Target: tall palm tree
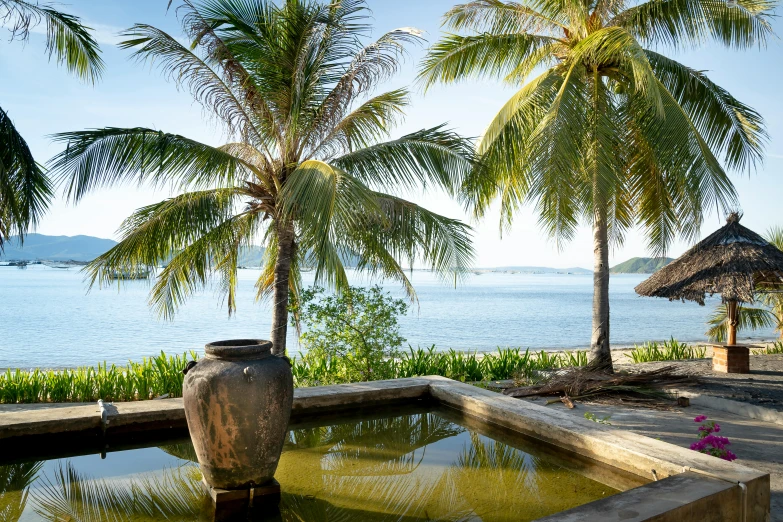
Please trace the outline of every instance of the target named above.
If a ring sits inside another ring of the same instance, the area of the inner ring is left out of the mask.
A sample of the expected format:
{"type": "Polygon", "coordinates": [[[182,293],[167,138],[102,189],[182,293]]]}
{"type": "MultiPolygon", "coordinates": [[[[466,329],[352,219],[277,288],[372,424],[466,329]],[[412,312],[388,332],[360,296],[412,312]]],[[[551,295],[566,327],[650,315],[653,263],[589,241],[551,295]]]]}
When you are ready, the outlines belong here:
{"type": "MultiPolygon", "coordinates": [[[[764,306],[758,307],[741,304],[738,308],[738,323],[737,330],[754,330],[762,328],[774,328],[783,337],[783,294],[780,293],[780,289],[775,289],[771,292],[764,288],[758,288],[756,298],[764,306]]],[[[725,303],[717,305],[708,322],[709,328],[706,334],[712,341],[725,342],[727,335],[728,317],[725,303]]],[[[777,226],[769,229],[764,238],[779,249],[783,251],[783,227],[777,226]]]]}
{"type": "MultiPolygon", "coordinates": [[[[27,231],[36,225],[47,208],[52,195],[51,184],[43,168],[34,158],[26,142],[17,130],[7,112],[0,106],[0,252],[5,242],[15,235],[21,243],[27,231]]],[[[50,58],[55,57],[59,63],[64,64],[68,71],[85,80],[93,82],[99,77],[103,69],[103,62],[99,55],[99,48],[88,27],[84,26],[79,18],[56,10],[49,5],[33,1],[13,0],[0,0],[0,27],[5,26],[11,31],[11,40],[28,41],[32,27],[45,23],[47,52],[50,58]]]]}
{"type": "Polygon", "coordinates": [[[401,281],[411,296],[415,294],[401,263],[421,260],[445,275],[466,270],[473,255],[468,226],[381,191],[436,186],[454,194],[474,166],[472,145],[440,125],[384,142],[409,100],[404,88],[374,95],[374,88],[397,72],[406,44],[419,41],[418,31],[408,28],[391,31],[368,45],[362,44],[369,32],[367,9],[362,0],[289,0],[279,3],[267,0],[205,0],[197,4],[186,1],[179,11],[189,46],[152,25],[136,24],[121,47],[134,49],[136,59],[158,65],[170,79],[185,87],[227,129],[232,141],[217,148],[182,136],[146,128],[107,128],[60,134],[57,139],[67,145],[52,161],[75,201],[96,188],[128,182],[172,185],[187,192],[135,211],[121,226],[121,242],[87,267],[93,284],[108,283],[112,273],[165,263],[151,292],[150,303],[163,316],[169,318],[186,296],[216,276],[227,298],[229,314],[234,311],[239,251],[260,236],[265,243],[264,268],[256,286],[260,297],[272,293],[273,312],[271,337],[275,353],[285,354],[289,293],[300,289],[300,263],[314,265],[316,282],[341,288],[348,284],[342,258],[354,254],[360,259],[359,268],[401,281]]]}
{"type": "Polygon", "coordinates": [[[448,34],[435,44],[422,64],[420,80],[425,87],[476,77],[497,78],[521,89],[500,109],[477,145],[491,174],[467,180],[476,215],[481,217],[495,198],[500,199],[502,227],[508,227],[519,205],[532,201],[544,229],[559,242],[573,238],[581,220],[592,225],[595,264],[591,362],[611,370],[609,343],[609,245],[620,244],[629,228],[642,227],[651,250],[660,256],[679,233],[690,241],[697,236],[705,212],[717,207],[723,209],[735,202],[736,192],[725,171],[750,169],[761,160],[766,134],[761,116],[713,82],[702,72],[688,67],[654,50],[690,48],[710,40],[738,50],[764,44],[773,32],[769,22],[776,0],[649,0],[639,3],[616,0],[523,0],[519,3],[496,0],[477,0],[455,7],[444,16],[445,27],[470,34],[448,34]]]}

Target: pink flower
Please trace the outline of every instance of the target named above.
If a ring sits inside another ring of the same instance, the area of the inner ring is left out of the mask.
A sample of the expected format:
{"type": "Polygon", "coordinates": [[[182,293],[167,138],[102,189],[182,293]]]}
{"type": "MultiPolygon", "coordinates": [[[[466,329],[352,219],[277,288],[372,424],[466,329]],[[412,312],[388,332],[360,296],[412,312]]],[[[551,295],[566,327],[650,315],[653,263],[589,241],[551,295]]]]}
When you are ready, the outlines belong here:
{"type": "Polygon", "coordinates": [[[700,415],[694,418],[694,422],[699,423],[703,422],[704,421],[708,418],[707,417],[706,415],[700,415]]]}
{"type": "Polygon", "coordinates": [[[721,457],[725,460],[730,461],[736,460],[737,456],[730,451],[731,450],[726,450],[724,455],[721,457]]]}

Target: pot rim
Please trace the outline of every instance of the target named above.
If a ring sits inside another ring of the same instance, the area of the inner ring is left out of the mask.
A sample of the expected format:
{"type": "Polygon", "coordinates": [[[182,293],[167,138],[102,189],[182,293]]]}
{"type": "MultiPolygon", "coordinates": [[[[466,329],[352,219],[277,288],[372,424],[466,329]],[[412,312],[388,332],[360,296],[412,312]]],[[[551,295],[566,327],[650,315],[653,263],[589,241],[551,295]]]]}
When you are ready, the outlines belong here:
{"type": "Polygon", "coordinates": [[[257,359],[271,356],[272,342],[267,340],[257,339],[233,339],[213,342],[205,345],[205,355],[209,358],[229,360],[250,359],[257,359]]]}

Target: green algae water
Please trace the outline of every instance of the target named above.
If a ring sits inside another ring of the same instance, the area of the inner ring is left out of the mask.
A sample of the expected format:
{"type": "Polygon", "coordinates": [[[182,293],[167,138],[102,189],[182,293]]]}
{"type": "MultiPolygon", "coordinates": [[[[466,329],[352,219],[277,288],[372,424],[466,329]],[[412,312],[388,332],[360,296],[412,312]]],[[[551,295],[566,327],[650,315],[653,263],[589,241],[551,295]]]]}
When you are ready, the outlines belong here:
{"type": "MultiPolygon", "coordinates": [[[[474,420],[457,418],[454,413],[435,411],[291,429],[276,475],[282,490],[280,509],[228,518],[232,520],[329,521],[486,521],[517,521],[532,520],[597,500],[641,484],[637,479],[539,445],[506,432],[494,430],[474,420]]],[[[0,521],[41,521],[86,522],[112,520],[135,522],[158,520],[214,520],[216,516],[209,497],[202,489],[201,476],[189,440],[159,446],[108,453],[105,460],[95,455],[0,465],[0,521]]]]}

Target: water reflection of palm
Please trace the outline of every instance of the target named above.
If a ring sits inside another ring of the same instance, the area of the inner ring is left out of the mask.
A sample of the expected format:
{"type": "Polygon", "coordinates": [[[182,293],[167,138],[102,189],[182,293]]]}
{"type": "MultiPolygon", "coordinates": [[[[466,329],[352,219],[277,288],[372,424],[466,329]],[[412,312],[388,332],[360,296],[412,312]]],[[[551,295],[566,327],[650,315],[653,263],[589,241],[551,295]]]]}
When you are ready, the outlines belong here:
{"type": "MultiPolygon", "coordinates": [[[[529,508],[546,478],[536,473],[538,460],[517,449],[472,433],[451,465],[421,470],[420,466],[428,445],[461,434],[464,429],[435,414],[420,414],[314,428],[291,430],[276,477],[282,484],[281,516],[286,522],[352,520],[421,522],[430,520],[457,521],[497,519],[497,503],[493,505],[470,494],[477,488],[493,490],[493,498],[504,498],[529,508]]],[[[51,477],[46,476],[32,495],[36,512],[46,519],[85,522],[108,519],[137,522],[166,518],[170,520],[209,520],[213,516],[209,498],[202,490],[198,468],[189,463],[153,474],[124,481],[93,479],[80,474],[68,463],[51,477]]],[[[184,443],[160,447],[168,454],[190,462],[197,461],[191,445],[184,443]]]]}

